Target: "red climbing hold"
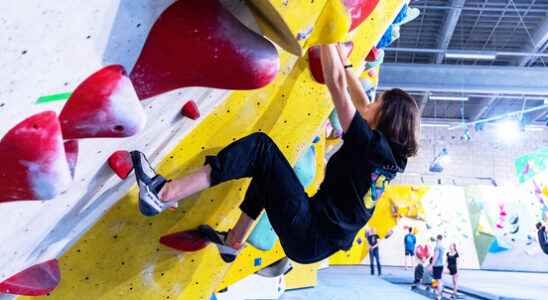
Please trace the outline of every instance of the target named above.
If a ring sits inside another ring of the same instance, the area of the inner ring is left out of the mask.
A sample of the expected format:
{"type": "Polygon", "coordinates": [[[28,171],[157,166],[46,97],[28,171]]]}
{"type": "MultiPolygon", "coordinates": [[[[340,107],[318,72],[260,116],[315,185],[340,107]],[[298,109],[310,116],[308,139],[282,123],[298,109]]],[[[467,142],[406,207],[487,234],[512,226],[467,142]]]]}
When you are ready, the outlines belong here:
{"type": "MultiPolygon", "coordinates": [[[[325,84],[325,80],[324,80],[322,67],[321,63],[320,48],[319,46],[313,46],[308,49],[309,67],[312,74],[314,78],[318,83],[325,84]]],[[[343,50],[346,54],[347,58],[350,55],[353,49],[353,43],[350,41],[342,44],[343,50]]]]}
{"type": "Polygon", "coordinates": [[[55,113],[50,111],[36,114],[26,119],[7,132],[5,136],[0,140],[0,202],[24,200],[47,200],[55,198],[58,194],[67,189],[71,181],[71,176],[62,140],[60,124],[55,113]]]}
{"type": "Polygon", "coordinates": [[[201,234],[196,230],[189,230],[187,231],[179,232],[167,235],[160,238],[160,243],[171,248],[182,251],[187,252],[191,252],[200,250],[206,247],[209,243],[209,241],[203,238],[201,234]]]}
{"type": "Polygon", "coordinates": [[[16,274],[0,283],[0,293],[30,296],[40,296],[48,294],[56,288],[60,281],[60,272],[57,259],[53,259],[39,264],[34,265],[16,274]]]}
{"type": "Polygon", "coordinates": [[[69,166],[71,177],[74,178],[75,170],[77,163],[79,149],[79,145],[77,140],[69,140],[64,142],[64,148],[66,153],[67,161],[69,166]]]}
{"type": "Polygon", "coordinates": [[[366,58],[366,61],[371,62],[375,62],[379,57],[380,53],[381,53],[379,49],[375,47],[372,47],[366,58]]]}
{"type": "Polygon", "coordinates": [[[63,136],[66,139],[94,138],[105,137],[126,137],[134,135],[144,127],[146,120],[146,115],[136,95],[133,87],[123,67],[119,65],[112,65],[104,68],[91,75],[78,86],[65,105],[59,117],[62,126],[63,136]]]}
{"type": "Polygon", "coordinates": [[[357,27],[368,17],[378,4],[379,0],[342,0],[347,10],[351,17],[351,24],[349,32],[357,27]]]}
{"type": "Polygon", "coordinates": [[[156,21],[150,32],[140,55],[130,76],[140,99],[144,99],[179,88],[191,86],[198,86],[228,89],[253,89],[265,86],[274,79],[279,68],[279,58],[275,47],[271,42],[247,28],[228,12],[223,7],[217,0],[186,0],[177,1],[165,10],[156,21]]]}
{"type": "Polygon", "coordinates": [[[128,151],[115,151],[108,159],[108,163],[111,169],[122,179],[126,179],[131,171],[133,170],[133,166],[132,161],[130,155],[128,151]]]}
{"type": "Polygon", "coordinates": [[[185,103],[181,110],[181,114],[184,116],[194,120],[198,119],[200,117],[200,113],[198,108],[195,102],[191,100],[190,100],[185,103]]]}

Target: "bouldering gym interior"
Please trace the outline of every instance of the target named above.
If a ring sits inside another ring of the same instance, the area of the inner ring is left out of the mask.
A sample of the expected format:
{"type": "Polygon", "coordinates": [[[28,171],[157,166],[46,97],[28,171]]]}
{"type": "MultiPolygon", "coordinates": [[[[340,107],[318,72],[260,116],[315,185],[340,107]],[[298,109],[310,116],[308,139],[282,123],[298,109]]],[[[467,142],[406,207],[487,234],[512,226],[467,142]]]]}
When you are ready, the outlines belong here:
{"type": "Polygon", "coordinates": [[[548,299],[548,0],[0,0],[0,300],[17,299],[93,300],[396,299],[548,299]]]}

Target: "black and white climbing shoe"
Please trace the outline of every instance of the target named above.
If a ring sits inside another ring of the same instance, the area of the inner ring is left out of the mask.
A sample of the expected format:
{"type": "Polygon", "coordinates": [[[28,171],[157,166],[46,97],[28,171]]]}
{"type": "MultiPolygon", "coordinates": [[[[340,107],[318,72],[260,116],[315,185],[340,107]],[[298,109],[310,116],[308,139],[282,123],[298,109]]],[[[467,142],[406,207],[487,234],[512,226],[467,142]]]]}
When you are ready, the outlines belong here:
{"type": "Polygon", "coordinates": [[[173,203],[164,202],[160,200],[158,194],[167,181],[161,176],[156,174],[155,170],[151,166],[146,157],[142,152],[136,151],[131,151],[131,156],[137,182],[139,189],[139,208],[142,214],[146,216],[153,216],[158,214],[169,207],[173,205],[173,203]]]}
{"type": "Polygon", "coordinates": [[[221,258],[227,263],[233,262],[236,258],[240,251],[239,249],[232,248],[226,244],[227,234],[226,232],[218,232],[216,231],[208,225],[199,225],[198,230],[204,237],[211,242],[216,245],[220,253],[221,258]]]}

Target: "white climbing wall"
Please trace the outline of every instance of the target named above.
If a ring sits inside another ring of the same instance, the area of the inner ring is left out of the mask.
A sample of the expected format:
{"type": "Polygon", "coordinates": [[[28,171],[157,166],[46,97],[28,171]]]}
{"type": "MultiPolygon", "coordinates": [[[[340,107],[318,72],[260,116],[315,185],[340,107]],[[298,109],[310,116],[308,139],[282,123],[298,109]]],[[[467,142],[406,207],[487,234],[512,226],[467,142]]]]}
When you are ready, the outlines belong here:
{"type": "MultiPolygon", "coordinates": [[[[59,113],[66,101],[36,104],[36,100],[42,96],[73,91],[82,80],[104,66],[111,64],[121,64],[129,71],[136,60],[147,34],[156,18],[173,0],[13,0],[0,2],[0,136],[28,116],[42,111],[51,110],[59,113]]],[[[180,117],[179,110],[187,100],[192,99],[198,104],[202,117],[227,95],[227,91],[201,88],[187,88],[168,93],[142,102],[149,120],[144,131],[133,137],[121,139],[96,139],[80,140],[80,150],[74,181],[69,190],[53,200],[44,202],[31,201],[0,203],[0,245],[0,281],[36,263],[57,257],[118,200],[134,183],[133,177],[123,182],[112,173],[105,161],[114,151],[140,149],[157,161],[199,122],[180,117]]],[[[232,5],[237,11],[239,6],[232,5]]]]}

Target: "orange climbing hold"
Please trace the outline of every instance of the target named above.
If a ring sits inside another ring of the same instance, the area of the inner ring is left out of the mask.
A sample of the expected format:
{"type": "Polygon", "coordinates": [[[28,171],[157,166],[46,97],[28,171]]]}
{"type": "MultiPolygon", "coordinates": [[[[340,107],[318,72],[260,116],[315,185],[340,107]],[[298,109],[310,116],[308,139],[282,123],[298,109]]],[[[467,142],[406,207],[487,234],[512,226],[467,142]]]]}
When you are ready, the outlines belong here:
{"type": "Polygon", "coordinates": [[[122,179],[126,179],[131,171],[133,170],[133,166],[131,158],[129,152],[121,150],[113,153],[108,159],[108,163],[111,169],[122,179]]]}
{"type": "Polygon", "coordinates": [[[60,272],[57,259],[53,259],[30,267],[14,275],[0,283],[0,294],[9,294],[31,296],[39,296],[46,295],[56,288],[60,281],[60,272]]]}
{"type": "Polygon", "coordinates": [[[200,117],[200,113],[198,108],[196,104],[193,100],[188,100],[184,105],[181,110],[181,114],[184,116],[194,120],[198,119],[200,117]]]}

